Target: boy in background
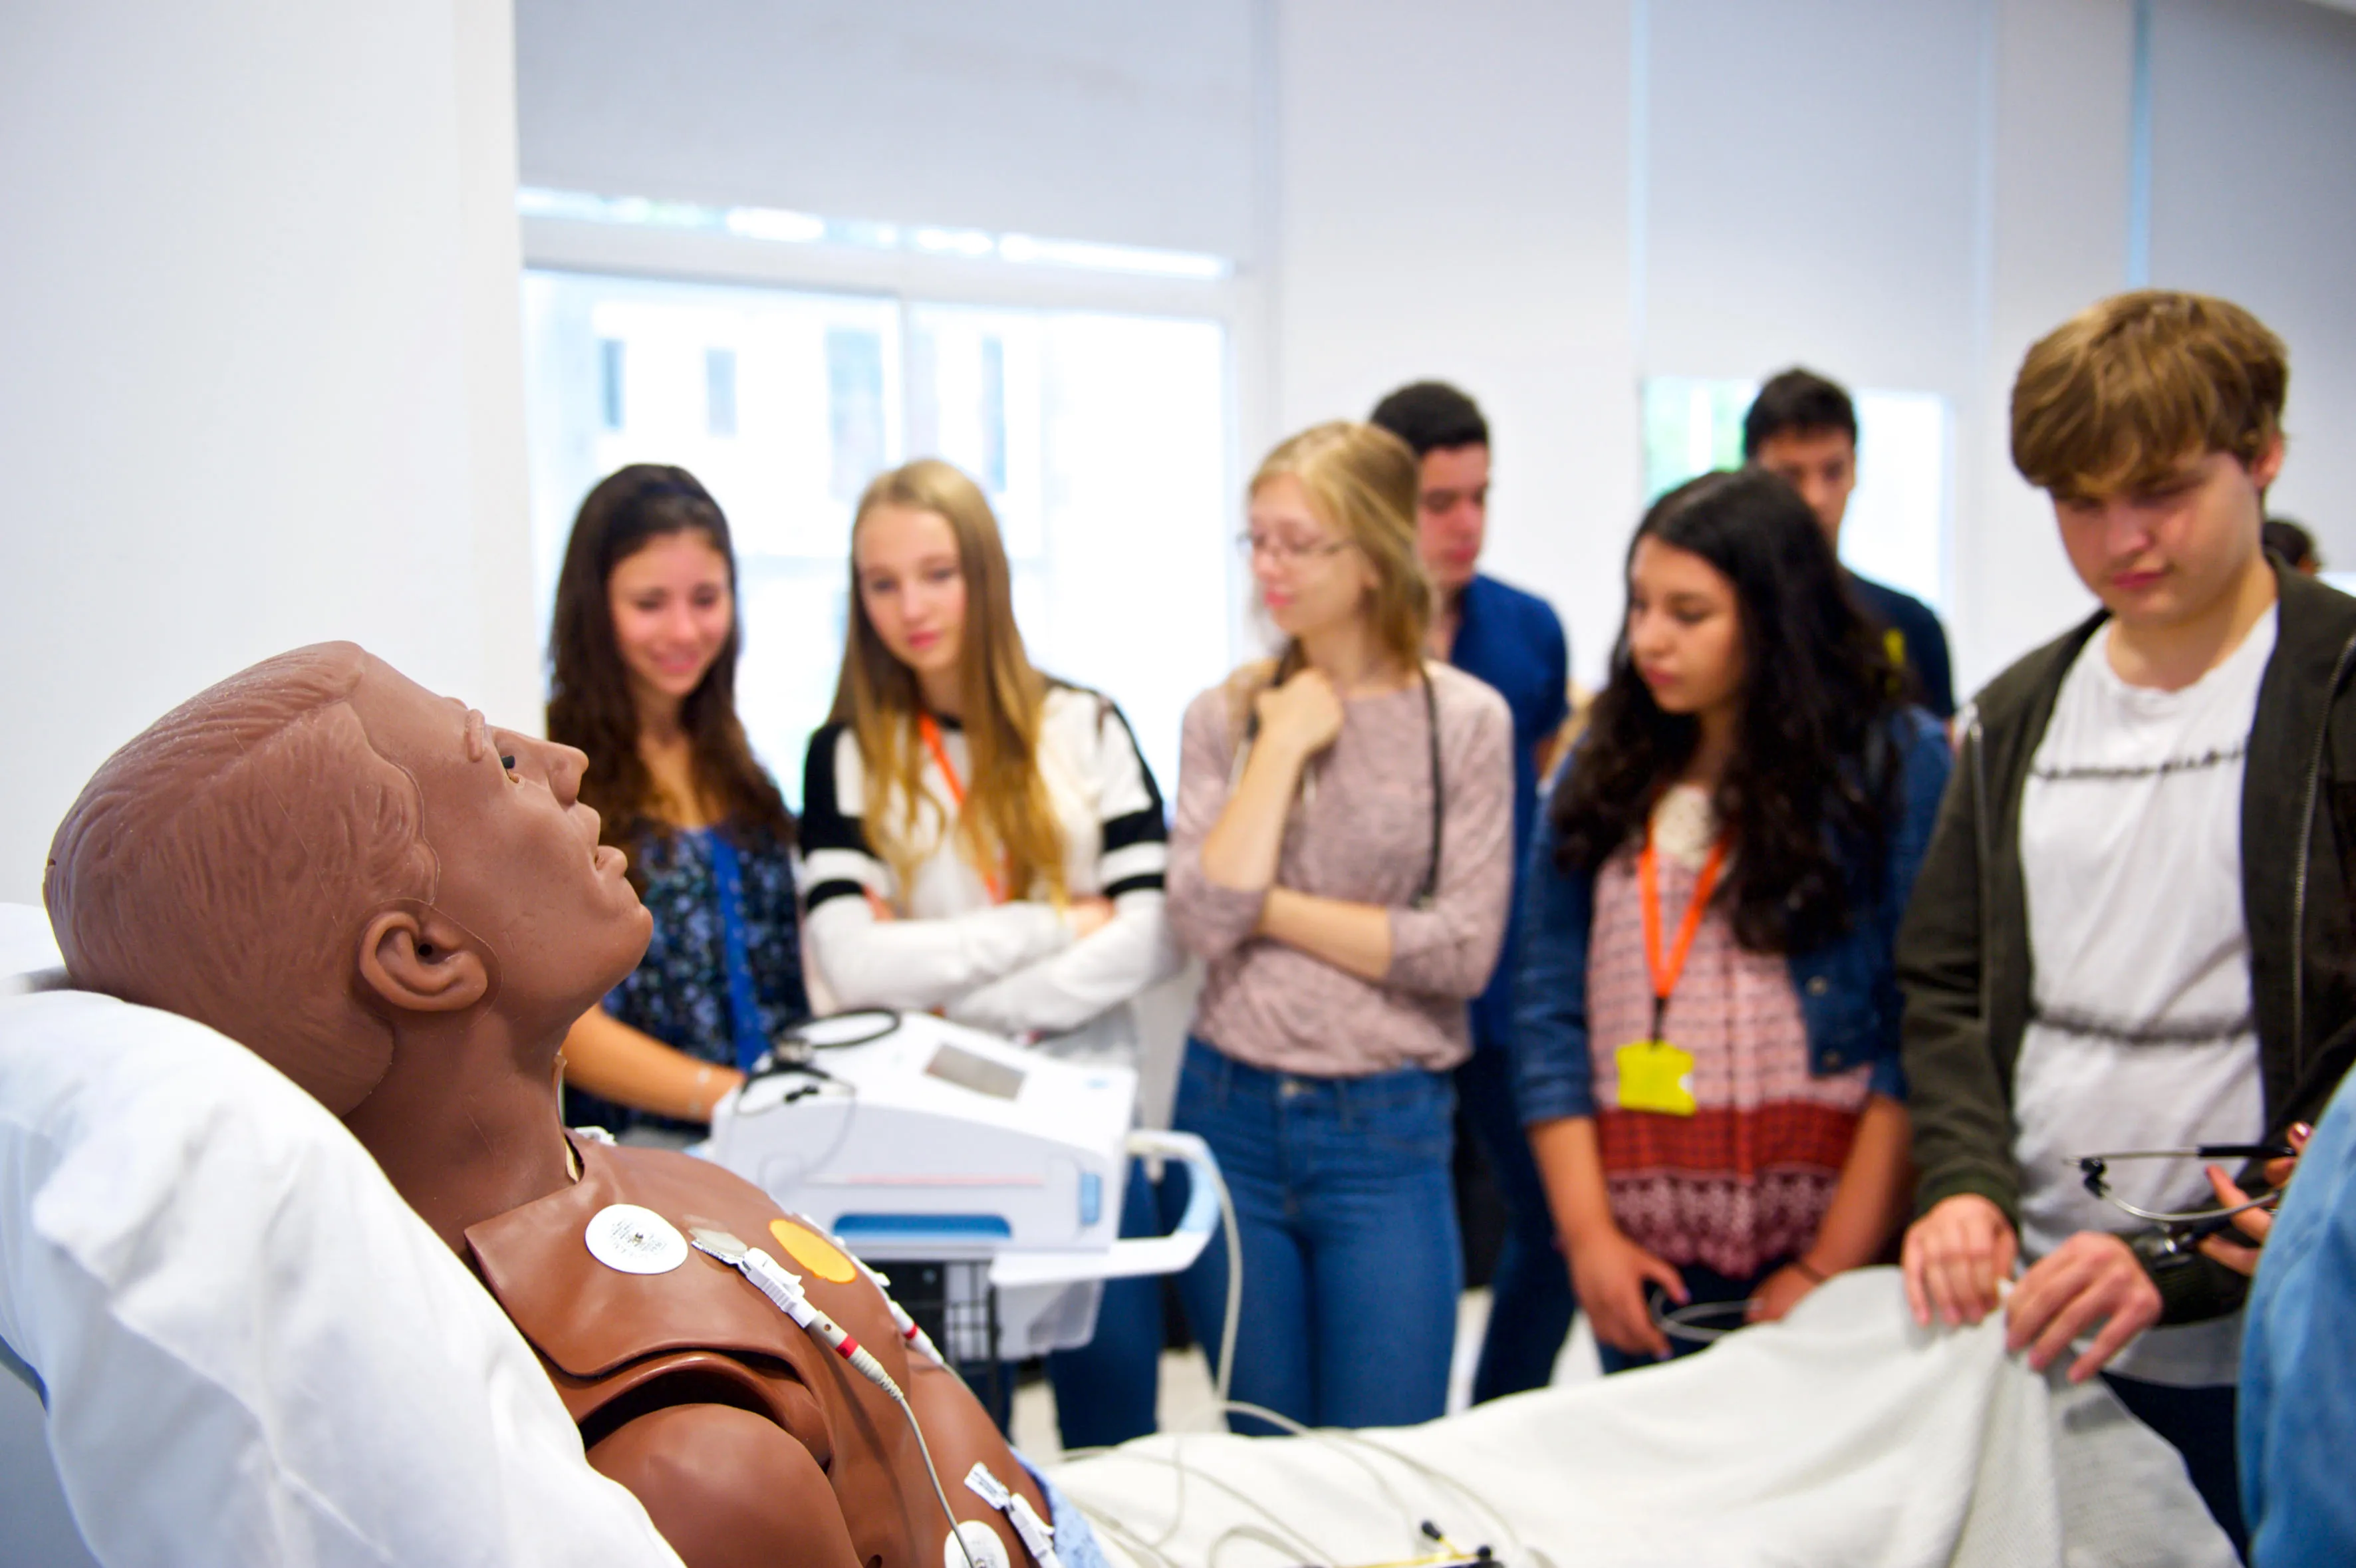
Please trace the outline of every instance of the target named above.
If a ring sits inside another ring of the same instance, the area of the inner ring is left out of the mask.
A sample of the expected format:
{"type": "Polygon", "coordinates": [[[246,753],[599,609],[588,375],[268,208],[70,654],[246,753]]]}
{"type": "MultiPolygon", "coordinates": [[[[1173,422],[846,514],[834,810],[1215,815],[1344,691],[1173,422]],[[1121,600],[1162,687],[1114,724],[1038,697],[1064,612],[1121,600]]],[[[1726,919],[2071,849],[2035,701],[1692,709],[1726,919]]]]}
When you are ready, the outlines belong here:
{"type": "MultiPolygon", "coordinates": [[[[1418,548],[1436,594],[1428,651],[1491,685],[1505,698],[1514,722],[1514,849],[1517,881],[1534,822],[1539,775],[1568,714],[1568,643],[1558,617],[1544,600],[1479,572],[1490,477],[1490,441],[1487,422],[1472,398],[1447,383],[1423,381],[1397,390],[1376,405],[1369,421],[1403,439],[1419,458],[1418,548]]],[[[1575,1309],[1566,1262],[1557,1250],[1550,1213],[1514,1097],[1510,1047],[1513,981],[1519,940],[1519,896],[1488,988],[1470,1004],[1474,1055],[1455,1070],[1460,1129],[1469,1128],[1488,1165],[1505,1211],[1505,1231],[1492,1281],[1492,1308],[1472,1391],[1475,1402],[1547,1385],[1575,1309]]]]}
{"type": "MultiPolygon", "coordinates": [[[[1744,417],[1744,461],[1778,476],[1795,489],[1815,515],[1837,559],[1847,505],[1856,484],[1858,424],[1852,400],[1838,383],[1796,367],[1773,377],[1763,386],[1744,417]]],[[[1897,589],[1857,575],[1843,566],[1843,576],[1858,607],[1887,639],[1890,662],[1909,677],[1909,697],[1944,722],[1955,712],[1948,644],[1938,617],[1922,602],[1897,589]]]]}
{"type": "MultiPolygon", "coordinates": [[[[2005,1301],[2008,1344],[2041,1370],[2074,1347],[2073,1380],[2102,1373],[2127,1407],[2177,1447],[2218,1522],[2244,1548],[2233,1451],[2244,1278],[2086,1190],[2079,1155],[2281,1141],[2296,1121],[2315,1119],[2350,1062],[2356,997],[2348,873],[2356,863],[2356,601],[2269,561],[2259,544],[2265,492],[2282,467],[2286,356],[2279,338],[2239,306],[2198,295],[2147,290],[2099,302],[2034,345],[2012,392],[2012,453],[2019,472],[2051,496],[2065,553],[2102,610],[1997,677],[1961,718],[1959,759],[1897,947],[1920,1214],[1902,1245],[1905,1283],[1917,1321],[1979,1322],[2019,1257],[2029,1264],[2005,1301]]],[[[2153,1212],[2188,1213],[2215,1207],[2200,1157],[2112,1161],[2112,1194],[2153,1212]]]]}

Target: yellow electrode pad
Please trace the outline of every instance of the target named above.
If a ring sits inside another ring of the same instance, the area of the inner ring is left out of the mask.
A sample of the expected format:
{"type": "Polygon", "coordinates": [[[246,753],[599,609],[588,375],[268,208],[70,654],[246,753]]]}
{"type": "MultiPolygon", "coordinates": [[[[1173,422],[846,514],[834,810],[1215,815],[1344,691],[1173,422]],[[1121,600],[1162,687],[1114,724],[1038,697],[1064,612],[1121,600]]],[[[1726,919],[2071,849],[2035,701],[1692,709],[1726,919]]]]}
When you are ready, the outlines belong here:
{"type": "Polygon", "coordinates": [[[1617,1048],[1616,1060],[1619,1078],[1619,1101],[1621,1109],[1692,1117],[1698,1109],[1692,1087],[1694,1058],[1687,1051],[1661,1039],[1633,1041],[1617,1048]]]}
{"type": "Polygon", "coordinates": [[[769,1230],[795,1264],[823,1280],[839,1283],[851,1282],[856,1275],[856,1266],[848,1257],[824,1237],[789,1219],[780,1219],[772,1222],[769,1230]]]}

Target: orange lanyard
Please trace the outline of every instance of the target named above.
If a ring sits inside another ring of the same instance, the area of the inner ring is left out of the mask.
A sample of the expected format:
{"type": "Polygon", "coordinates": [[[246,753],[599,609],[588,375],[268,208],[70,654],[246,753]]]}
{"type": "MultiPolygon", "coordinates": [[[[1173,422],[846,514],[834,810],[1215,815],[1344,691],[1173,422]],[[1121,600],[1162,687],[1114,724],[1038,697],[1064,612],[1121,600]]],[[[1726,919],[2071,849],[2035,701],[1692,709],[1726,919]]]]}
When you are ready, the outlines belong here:
{"type": "Polygon", "coordinates": [[[1639,864],[1640,894],[1647,964],[1654,993],[1653,1026],[1650,1038],[1660,1042],[1668,1000],[1681,976],[1726,857],[1728,839],[1723,833],[1713,843],[1699,872],[1691,898],[1684,913],[1673,949],[1664,962],[1661,941],[1661,918],[1657,884],[1656,854],[1649,823],[1639,864]]]}
{"type": "MultiPolygon", "coordinates": [[[[961,818],[966,798],[963,783],[946,749],[940,729],[930,714],[919,714],[917,722],[920,736],[944,778],[954,806],[961,818]]],[[[993,904],[1005,901],[1003,879],[984,870],[981,875],[984,886],[993,904]]]]}

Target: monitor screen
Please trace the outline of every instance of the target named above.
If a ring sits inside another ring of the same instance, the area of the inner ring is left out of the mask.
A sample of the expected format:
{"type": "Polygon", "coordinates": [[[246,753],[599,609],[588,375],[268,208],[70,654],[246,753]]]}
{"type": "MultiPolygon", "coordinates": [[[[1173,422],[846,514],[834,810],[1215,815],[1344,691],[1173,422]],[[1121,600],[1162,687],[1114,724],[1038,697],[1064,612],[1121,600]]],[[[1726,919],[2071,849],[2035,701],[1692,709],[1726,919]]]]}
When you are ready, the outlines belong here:
{"type": "Polygon", "coordinates": [[[943,1045],[937,1048],[924,1070],[926,1074],[983,1094],[1008,1101],[1017,1098],[1026,1075],[1021,1070],[952,1045],[943,1045]]]}

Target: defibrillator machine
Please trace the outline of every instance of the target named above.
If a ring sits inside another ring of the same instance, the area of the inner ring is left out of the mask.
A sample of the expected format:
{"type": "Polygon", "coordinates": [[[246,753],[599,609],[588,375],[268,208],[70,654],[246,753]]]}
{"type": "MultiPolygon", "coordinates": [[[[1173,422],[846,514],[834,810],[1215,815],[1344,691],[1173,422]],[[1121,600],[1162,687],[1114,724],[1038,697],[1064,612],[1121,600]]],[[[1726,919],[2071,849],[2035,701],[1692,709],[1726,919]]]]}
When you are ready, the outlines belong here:
{"type": "Polygon", "coordinates": [[[1131,1131],[1137,1074],[1125,1066],[1066,1060],[926,1015],[865,1011],[814,1021],[791,1031],[740,1090],[715,1107],[709,1143],[696,1151],[762,1187],[785,1208],[811,1217],[870,1262],[963,1261],[984,1263],[997,1297],[1001,1353],[1016,1359],[1087,1341],[1103,1279],[1178,1272],[1197,1257],[1218,1217],[1219,1175],[1206,1147],[1185,1134],[1131,1131]],[[1192,1172],[1188,1212],[1171,1236],[1121,1240],[1118,1232],[1131,1155],[1175,1158],[1192,1172]]]}

